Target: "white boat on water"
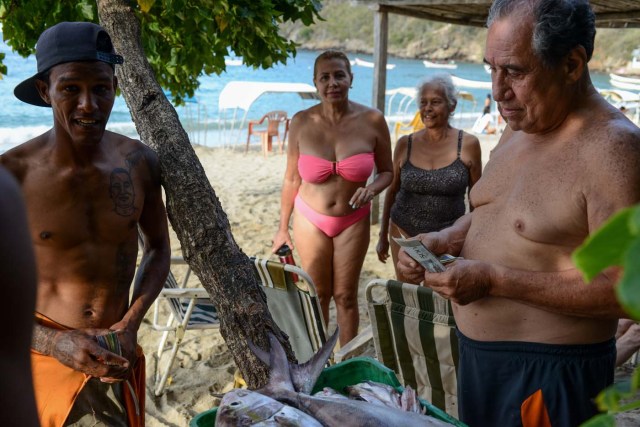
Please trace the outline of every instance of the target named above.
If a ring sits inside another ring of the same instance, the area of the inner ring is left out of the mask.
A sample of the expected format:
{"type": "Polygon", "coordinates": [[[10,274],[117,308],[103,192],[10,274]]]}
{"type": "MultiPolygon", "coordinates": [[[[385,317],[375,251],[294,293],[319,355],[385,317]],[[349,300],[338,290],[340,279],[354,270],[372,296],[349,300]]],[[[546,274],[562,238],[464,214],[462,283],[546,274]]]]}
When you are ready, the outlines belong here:
{"type": "Polygon", "coordinates": [[[611,80],[613,81],[613,80],[627,83],[631,83],[635,84],[640,85],[640,77],[632,77],[620,75],[612,73],[609,74],[611,80]]]}
{"type": "Polygon", "coordinates": [[[434,68],[453,69],[457,69],[458,65],[451,61],[451,62],[444,63],[428,61],[429,60],[423,60],[423,63],[426,68],[434,68]]]}
{"type": "Polygon", "coordinates": [[[492,86],[491,81],[481,81],[465,79],[452,75],[451,76],[452,80],[455,86],[458,86],[470,88],[487,89],[491,90],[492,86]]]}
{"type": "Polygon", "coordinates": [[[611,78],[610,80],[610,84],[614,87],[625,90],[630,91],[640,92],[640,83],[634,83],[626,81],[618,80],[611,78]]]}
{"type": "MultiPolygon", "coordinates": [[[[360,66],[370,68],[374,68],[375,64],[373,62],[367,61],[364,60],[356,57],[354,61],[353,60],[352,65],[360,66]]],[[[396,64],[387,64],[386,67],[388,69],[394,69],[396,66],[396,64]]]]}

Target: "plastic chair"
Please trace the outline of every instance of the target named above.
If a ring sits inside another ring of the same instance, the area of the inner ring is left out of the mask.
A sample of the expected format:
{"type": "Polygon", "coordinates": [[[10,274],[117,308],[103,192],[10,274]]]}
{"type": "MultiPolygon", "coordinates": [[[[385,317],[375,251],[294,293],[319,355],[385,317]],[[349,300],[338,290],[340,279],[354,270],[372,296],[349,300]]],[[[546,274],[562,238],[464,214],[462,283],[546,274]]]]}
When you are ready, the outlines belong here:
{"type": "Polygon", "coordinates": [[[271,315],[276,323],[289,337],[289,341],[299,362],[305,362],[313,356],[326,341],[327,337],[325,324],[314,284],[309,275],[298,266],[252,257],[257,277],[260,281],[267,298],[267,304],[271,315]],[[294,281],[294,274],[303,280],[294,281]]]}
{"type": "Polygon", "coordinates": [[[407,123],[400,122],[396,122],[394,130],[394,137],[396,142],[402,135],[410,134],[425,127],[420,115],[420,111],[417,111],[411,121],[407,123]]]}
{"type": "Polygon", "coordinates": [[[390,280],[374,279],[367,284],[365,291],[372,327],[374,344],[378,360],[396,372],[405,386],[409,385],[417,391],[418,395],[454,417],[458,418],[457,399],[457,381],[458,345],[455,322],[450,302],[426,287],[390,280]],[[383,290],[384,298],[377,300],[373,293],[379,294],[379,290],[383,290]]]}
{"type": "Polygon", "coordinates": [[[283,153],[284,149],[284,142],[288,131],[287,114],[285,111],[278,110],[266,113],[260,120],[251,120],[248,124],[248,133],[245,153],[248,152],[250,141],[252,135],[259,135],[261,140],[263,154],[266,158],[268,152],[272,150],[272,141],[273,137],[277,138],[280,153],[283,153]],[[285,123],[285,135],[281,140],[280,136],[279,129],[281,123],[285,123]],[[256,129],[256,126],[262,125],[265,120],[267,120],[266,129],[256,129]]]}

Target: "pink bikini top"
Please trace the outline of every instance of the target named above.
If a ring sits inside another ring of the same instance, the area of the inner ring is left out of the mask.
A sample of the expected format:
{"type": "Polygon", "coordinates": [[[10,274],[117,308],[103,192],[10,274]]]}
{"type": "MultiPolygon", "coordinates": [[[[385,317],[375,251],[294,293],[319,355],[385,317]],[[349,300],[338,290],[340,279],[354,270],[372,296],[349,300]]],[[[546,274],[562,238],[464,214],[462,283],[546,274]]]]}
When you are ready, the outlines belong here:
{"type": "Polygon", "coordinates": [[[338,175],[349,181],[356,182],[366,181],[371,174],[375,165],[374,156],[374,152],[357,154],[335,162],[311,155],[300,154],[298,162],[298,170],[301,177],[304,181],[311,183],[321,183],[325,181],[332,175],[338,175]]]}

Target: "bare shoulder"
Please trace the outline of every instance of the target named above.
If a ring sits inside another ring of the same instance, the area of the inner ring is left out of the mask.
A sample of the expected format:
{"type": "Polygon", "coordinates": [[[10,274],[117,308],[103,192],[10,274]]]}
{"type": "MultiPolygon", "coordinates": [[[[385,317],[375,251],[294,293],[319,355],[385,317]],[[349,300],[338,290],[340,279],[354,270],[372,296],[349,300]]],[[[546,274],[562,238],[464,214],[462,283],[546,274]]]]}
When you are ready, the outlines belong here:
{"type": "Polygon", "coordinates": [[[319,114],[320,108],[320,104],[318,104],[303,110],[296,112],[292,117],[291,122],[291,126],[299,126],[305,123],[310,120],[315,116],[319,114]]]}
{"type": "Polygon", "coordinates": [[[155,151],[140,141],[123,135],[107,131],[105,135],[112,143],[115,147],[120,159],[129,170],[135,169],[141,172],[147,171],[149,179],[159,182],[160,176],[160,165],[158,157],[155,151]]]}
{"type": "Polygon", "coordinates": [[[394,158],[397,159],[401,158],[403,161],[405,156],[408,149],[408,147],[409,135],[402,135],[398,140],[395,146],[394,151],[394,158]]]}
{"type": "Polygon", "coordinates": [[[40,135],[13,148],[0,155],[0,165],[4,166],[18,181],[22,181],[30,167],[44,161],[48,161],[49,155],[47,148],[47,143],[49,132],[40,135]]]}
{"type": "Polygon", "coordinates": [[[606,168],[618,168],[624,165],[633,166],[640,169],[640,129],[625,117],[621,114],[614,114],[607,120],[600,123],[596,122],[593,126],[589,127],[587,132],[583,134],[580,142],[586,149],[587,161],[591,160],[595,162],[602,163],[601,167],[606,168]]]}
{"type": "Polygon", "coordinates": [[[479,149],[480,147],[480,142],[477,136],[474,135],[463,131],[462,149],[468,148],[469,149],[479,149]]]}
{"type": "Polygon", "coordinates": [[[353,112],[359,116],[364,116],[365,119],[373,122],[380,121],[385,121],[384,116],[380,110],[373,108],[351,101],[349,102],[353,112]]]}
{"type": "Polygon", "coordinates": [[[623,204],[637,203],[640,199],[640,188],[637,184],[640,180],[640,129],[621,114],[614,113],[601,123],[596,122],[588,131],[583,134],[581,140],[575,142],[582,146],[580,160],[587,167],[584,167],[585,181],[590,183],[591,188],[598,189],[624,202],[623,204]]]}

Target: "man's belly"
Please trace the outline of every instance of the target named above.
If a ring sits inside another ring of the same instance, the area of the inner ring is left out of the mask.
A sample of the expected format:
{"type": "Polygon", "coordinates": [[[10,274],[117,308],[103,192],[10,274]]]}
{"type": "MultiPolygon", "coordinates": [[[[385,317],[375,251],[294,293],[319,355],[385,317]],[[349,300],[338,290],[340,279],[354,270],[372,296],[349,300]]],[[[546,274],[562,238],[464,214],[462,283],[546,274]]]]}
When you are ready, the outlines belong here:
{"type": "Polygon", "coordinates": [[[556,344],[582,344],[603,342],[614,336],[617,325],[617,320],[593,319],[559,314],[539,309],[509,299],[488,297],[476,302],[463,306],[453,304],[456,322],[458,327],[463,334],[470,338],[481,341],[520,341],[556,344]]]}
{"type": "Polygon", "coordinates": [[[36,311],[65,326],[73,329],[96,328],[108,328],[121,320],[128,306],[128,293],[114,292],[110,287],[87,283],[40,283],[38,290],[38,295],[36,307],[36,311]]]}

